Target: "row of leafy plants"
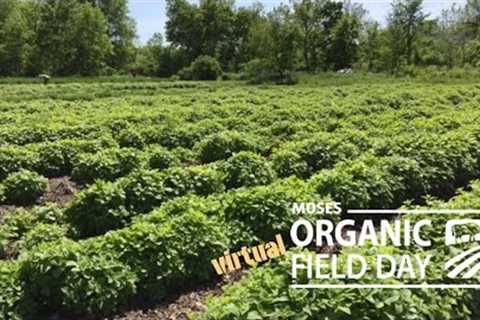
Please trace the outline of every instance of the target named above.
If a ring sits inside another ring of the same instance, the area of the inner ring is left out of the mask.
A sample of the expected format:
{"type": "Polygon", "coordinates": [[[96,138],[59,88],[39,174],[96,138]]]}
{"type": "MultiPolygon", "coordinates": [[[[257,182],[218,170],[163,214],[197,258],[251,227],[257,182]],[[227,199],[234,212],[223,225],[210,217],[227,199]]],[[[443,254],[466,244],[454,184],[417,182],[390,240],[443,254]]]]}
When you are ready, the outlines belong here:
{"type": "MultiPolygon", "coordinates": [[[[124,304],[140,294],[155,293],[154,297],[159,298],[189,283],[196,283],[211,276],[210,260],[222,254],[227,247],[231,249],[252,241],[269,240],[277,233],[287,232],[294,218],[290,210],[290,204],[295,201],[316,202],[331,196],[354,208],[369,207],[389,208],[410,199],[420,202],[420,197],[446,183],[455,185],[458,176],[446,174],[450,168],[435,167],[439,177],[446,178],[434,180],[425,179],[424,170],[416,160],[396,156],[378,157],[365,155],[357,159],[339,163],[332,169],[322,170],[306,182],[293,178],[277,181],[273,185],[234,190],[205,198],[196,196],[175,199],[166,203],[154,213],[136,218],[133,223],[121,229],[77,242],[63,238],[57,241],[48,242],[23,253],[16,262],[4,262],[6,283],[14,283],[18,291],[4,290],[9,295],[0,301],[8,301],[2,309],[14,316],[26,311],[25,304],[35,307],[35,311],[54,310],[77,313],[107,313],[124,304]]],[[[466,160],[457,167],[458,172],[469,172],[469,150],[464,150],[464,154],[454,155],[466,160]]]]}
{"type": "MultiPolygon", "coordinates": [[[[298,144],[289,144],[284,148],[274,151],[270,162],[251,152],[241,152],[225,161],[216,162],[207,166],[173,167],[162,170],[136,169],[125,177],[112,182],[99,181],[77,195],[72,204],[65,209],[73,231],[71,237],[82,238],[98,235],[128,225],[135,216],[146,213],[175,197],[191,193],[205,196],[234,188],[271,184],[277,177],[282,178],[295,175],[303,180],[323,168],[322,174],[316,176],[319,194],[332,194],[347,207],[397,207],[406,199],[421,199],[420,195],[428,194],[443,198],[449,198],[458,187],[464,186],[472,179],[478,176],[479,149],[475,130],[463,130],[437,138],[426,135],[393,142],[388,146],[381,145],[359,157],[360,152],[349,140],[341,142],[323,135],[308,139],[298,144]],[[400,189],[404,181],[385,180],[378,168],[376,154],[391,159],[391,154],[402,154],[404,159],[390,165],[396,176],[405,176],[410,182],[408,190],[400,189]],[[371,193],[363,182],[367,177],[375,187],[371,193]],[[390,190],[395,183],[400,184],[396,187],[398,194],[390,190]],[[449,153],[442,151],[448,146],[449,153]]],[[[33,200],[42,193],[45,183],[44,179],[34,174],[23,171],[9,176],[3,188],[7,199],[20,201],[33,200]]],[[[152,167],[164,168],[164,164],[179,164],[169,151],[159,149],[157,154],[152,152],[150,160],[152,167]]],[[[5,240],[3,247],[10,247],[12,242],[18,240],[19,235],[10,236],[9,226],[3,226],[7,231],[2,233],[5,240]]],[[[99,163],[90,167],[100,174],[103,164],[99,163]]],[[[114,178],[104,175],[104,179],[114,178]]],[[[132,165],[138,164],[132,160],[132,165]]]]}
{"type": "MultiPolygon", "coordinates": [[[[38,93],[35,103],[20,102],[0,104],[2,115],[0,134],[0,145],[13,144],[20,145],[65,139],[88,139],[104,134],[113,134],[121,143],[139,145],[152,139],[177,146],[190,147],[208,134],[225,130],[237,130],[244,134],[250,132],[265,134],[269,143],[275,135],[273,131],[285,126],[289,130],[306,130],[309,126],[313,131],[330,131],[334,129],[359,123],[368,128],[374,128],[370,123],[389,125],[388,118],[394,116],[398,119],[415,120],[410,117],[433,123],[429,118],[455,111],[451,107],[475,110],[477,88],[473,86],[440,87],[441,94],[433,87],[424,85],[419,87],[395,84],[385,87],[379,86],[374,88],[362,86],[340,87],[333,89],[303,87],[279,91],[275,88],[237,88],[208,86],[178,89],[183,94],[173,98],[168,90],[174,84],[154,83],[149,85],[133,83],[118,85],[114,84],[100,85],[101,89],[110,89],[122,98],[98,99],[94,101],[85,101],[80,94],[74,103],[58,97],[58,101],[43,100],[38,93]],[[135,91],[141,88],[151,89],[152,93],[143,98],[136,96],[143,93],[135,91]]],[[[57,91],[68,97],[68,90],[79,91],[86,96],[98,86],[81,84],[72,84],[48,88],[39,88],[35,86],[19,87],[12,86],[13,91],[21,97],[24,91],[57,91]]],[[[469,119],[455,119],[461,123],[469,119]]]]}

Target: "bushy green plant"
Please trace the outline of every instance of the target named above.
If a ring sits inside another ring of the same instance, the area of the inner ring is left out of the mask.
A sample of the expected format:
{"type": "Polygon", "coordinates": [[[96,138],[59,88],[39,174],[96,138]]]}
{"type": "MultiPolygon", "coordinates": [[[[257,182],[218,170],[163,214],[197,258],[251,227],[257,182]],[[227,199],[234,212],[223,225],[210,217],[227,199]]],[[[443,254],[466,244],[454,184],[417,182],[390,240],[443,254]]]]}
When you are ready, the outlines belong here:
{"type": "Polygon", "coordinates": [[[193,80],[193,74],[191,66],[187,66],[178,71],[177,76],[179,80],[193,80]]]}
{"type": "Polygon", "coordinates": [[[138,291],[140,295],[147,298],[156,300],[161,299],[165,296],[169,289],[176,288],[181,284],[182,276],[185,272],[182,262],[175,247],[170,245],[173,237],[172,224],[169,223],[161,225],[141,222],[134,224],[128,228],[107,234],[99,241],[91,242],[93,250],[103,252],[111,252],[116,254],[121,262],[129,266],[138,278],[138,291]]]}
{"type": "Polygon", "coordinates": [[[37,160],[34,152],[27,150],[23,148],[13,147],[0,147],[0,180],[5,179],[9,174],[13,173],[22,169],[32,170],[36,165],[37,160]]]}
{"type": "Polygon", "coordinates": [[[38,153],[39,158],[38,171],[46,176],[53,177],[57,176],[66,175],[71,172],[71,164],[69,164],[65,158],[64,151],[60,148],[60,144],[56,143],[46,143],[39,148],[38,153]]]}
{"type": "Polygon", "coordinates": [[[67,239],[57,243],[48,243],[41,245],[27,255],[20,265],[19,274],[19,280],[30,284],[24,287],[26,296],[34,302],[38,311],[53,310],[61,310],[62,306],[63,298],[62,288],[65,283],[66,275],[75,265],[79,257],[84,253],[80,244],[67,239]]]}
{"type": "Polygon", "coordinates": [[[217,80],[222,74],[222,69],[219,63],[215,58],[208,56],[200,56],[195,59],[189,67],[182,69],[179,73],[180,79],[185,80],[217,80]]]}
{"type": "Polygon", "coordinates": [[[73,169],[74,161],[78,154],[85,153],[96,153],[103,149],[115,146],[116,142],[106,137],[95,140],[61,140],[53,142],[48,142],[38,145],[35,149],[38,155],[38,162],[36,165],[36,170],[40,173],[48,177],[56,177],[71,174],[73,169]]]}
{"type": "Polygon", "coordinates": [[[18,272],[19,265],[17,263],[8,261],[0,261],[0,319],[19,320],[23,320],[29,317],[34,312],[33,303],[25,298],[21,282],[19,281],[18,272]]]}
{"type": "Polygon", "coordinates": [[[64,240],[56,243],[46,243],[39,246],[26,256],[20,268],[19,278],[31,284],[25,290],[28,297],[37,304],[39,310],[63,310],[71,313],[94,314],[106,314],[115,310],[120,303],[125,303],[133,294],[136,288],[135,283],[137,279],[128,266],[124,265],[106,252],[100,255],[88,254],[82,246],[70,240],[64,240]]]}
{"type": "Polygon", "coordinates": [[[143,136],[136,130],[131,128],[128,128],[123,130],[118,134],[117,140],[121,148],[134,148],[141,149],[145,146],[145,142],[143,136]]]}
{"type": "Polygon", "coordinates": [[[81,154],[77,157],[72,174],[73,179],[80,182],[89,183],[97,179],[112,180],[130,173],[134,169],[142,166],[142,161],[140,153],[136,149],[126,148],[117,149],[117,148],[103,150],[95,154],[81,154]]]}
{"type": "Polygon", "coordinates": [[[252,186],[268,184],[274,180],[275,174],[269,162],[264,158],[254,153],[242,151],[235,155],[221,164],[220,169],[225,175],[225,184],[227,188],[236,188],[244,186],[252,186]]]}
{"type": "Polygon", "coordinates": [[[153,148],[148,151],[148,155],[149,159],[148,162],[150,168],[155,169],[161,170],[166,169],[171,167],[175,167],[180,165],[180,160],[175,154],[170,151],[163,148],[153,148]]]}
{"type": "MultiPolygon", "coordinates": [[[[183,269],[185,273],[181,281],[187,284],[194,283],[201,283],[211,278],[212,274],[211,261],[212,259],[222,255],[229,246],[230,242],[219,220],[215,217],[208,217],[204,214],[193,209],[189,209],[184,213],[172,218],[172,229],[174,236],[171,247],[176,249],[182,261],[183,269]]],[[[164,219],[170,219],[167,215],[164,219]]]]}
{"type": "Polygon", "coordinates": [[[124,305],[133,297],[136,292],[137,277],[131,268],[108,255],[96,256],[86,256],[81,256],[74,263],[70,264],[73,268],[67,272],[63,283],[62,292],[62,309],[76,314],[99,315],[107,315],[117,310],[120,306],[124,305]]]}
{"type": "Polygon", "coordinates": [[[180,162],[186,164],[186,165],[195,163],[196,161],[196,155],[194,151],[193,150],[182,147],[178,147],[171,150],[171,151],[174,157],[178,158],[180,162]]]}
{"type": "MultiPolygon", "coordinates": [[[[314,203],[319,202],[323,199],[317,194],[304,182],[296,178],[291,178],[286,180],[280,180],[268,186],[263,186],[251,188],[227,194],[222,202],[226,221],[230,223],[237,221],[240,223],[236,228],[233,228],[231,237],[237,245],[242,245],[242,243],[250,243],[270,241],[275,238],[275,234],[287,234],[293,222],[299,218],[292,210],[293,203],[310,202],[314,203]]],[[[310,216],[313,220],[315,215],[310,216]]]]}
{"type": "Polygon", "coordinates": [[[276,74],[272,70],[270,63],[266,60],[262,59],[253,59],[243,65],[242,73],[242,77],[248,81],[253,84],[259,84],[265,82],[274,80],[276,74]]]}
{"type": "Polygon", "coordinates": [[[279,177],[283,177],[296,176],[301,178],[307,176],[308,172],[308,165],[306,161],[297,153],[293,151],[285,150],[279,150],[274,152],[272,156],[272,164],[273,168],[279,177]]]}
{"type": "Polygon", "coordinates": [[[334,169],[323,170],[313,176],[310,182],[315,189],[320,195],[329,196],[334,200],[341,203],[343,209],[382,208],[390,208],[394,201],[393,196],[393,186],[387,174],[381,171],[376,167],[372,167],[368,162],[361,160],[356,160],[338,164],[334,169]]]}
{"type": "Polygon", "coordinates": [[[140,294],[151,299],[161,299],[165,294],[182,286],[204,281],[210,277],[211,273],[210,259],[222,254],[228,244],[228,240],[217,220],[210,218],[192,208],[177,216],[169,216],[160,210],[154,214],[156,224],[143,221],[135,223],[129,228],[106,234],[101,241],[91,242],[95,251],[112,252],[116,253],[120,261],[132,267],[132,269],[139,278],[138,286],[140,294]]]}
{"type": "Polygon", "coordinates": [[[216,171],[212,169],[197,167],[193,167],[191,168],[175,168],[169,169],[163,172],[162,190],[159,190],[167,199],[187,194],[188,193],[194,193],[202,195],[207,195],[216,192],[221,192],[224,190],[224,186],[222,182],[222,176],[216,171]]]}
{"type": "Polygon", "coordinates": [[[352,144],[344,141],[330,134],[317,134],[310,138],[301,141],[297,143],[288,144],[285,148],[288,150],[295,152],[300,155],[303,160],[308,164],[310,172],[315,172],[322,169],[330,168],[338,162],[353,158],[359,154],[358,149],[352,144]]]}
{"type": "Polygon", "coordinates": [[[428,134],[405,137],[401,137],[391,142],[390,154],[397,155],[416,160],[419,166],[422,168],[425,186],[429,194],[439,197],[445,198],[453,195],[458,187],[465,186],[472,179],[479,174],[477,164],[479,157],[478,147],[479,143],[472,135],[466,135],[461,132],[453,132],[439,137],[434,137],[428,134]],[[445,153],[446,148],[450,151],[445,153]]]}
{"type": "Polygon", "coordinates": [[[49,224],[39,223],[32,229],[24,234],[17,244],[20,251],[28,251],[40,244],[48,242],[54,242],[66,237],[67,233],[67,227],[55,224],[49,224]]]}
{"type": "Polygon", "coordinates": [[[250,136],[233,131],[224,131],[207,137],[198,143],[195,147],[199,155],[199,159],[203,162],[206,163],[229,158],[236,152],[245,151],[256,151],[259,149],[258,142],[250,136]]]}
{"type": "Polygon", "coordinates": [[[150,211],[155,207],[160,205],[166,200],[162,192],[163,184],[163,174],[156,170],[139,170],[122,179],[119,183],[121,186],[125,193],[125,204],[129,211],[133,211],[141,213],[145,213],[150,211]]]}
{"type": "Polygon", "coordinates": [[[73,202],[65,211],[65,215],[67,220],[72,226],[78,234],[78,236],[83,238],[102,234],[110,230],[122,227],[130,221],[132,215],[125,209],[125,200],[126,196],[124,190],[119,184],[98,180],[87,189],[77,194],[73,202]]]}
{"type": "Polygon", "coordinates": [[[46,192],[48,185],[48,180],[37,173],[26,170],[22,170],[11,174],[3,181],[4,195],[5,198],[8,203],[23,205],[33,204],[36,200],[46,192]]]}
{"type": "Polygon", "coordinates": [[[46,204],[46,205],[35,207],[28,210],[21,208],[13,212],[6,214],[3,219],[3,223],[0,227],[0,256],[4,258],[7,257],[13,257],[17,255],[20,248],[18,241],[38,225],[43,224],[49,225],[54,224],[64,224],[63,211],[53,204],[46,204]]]}

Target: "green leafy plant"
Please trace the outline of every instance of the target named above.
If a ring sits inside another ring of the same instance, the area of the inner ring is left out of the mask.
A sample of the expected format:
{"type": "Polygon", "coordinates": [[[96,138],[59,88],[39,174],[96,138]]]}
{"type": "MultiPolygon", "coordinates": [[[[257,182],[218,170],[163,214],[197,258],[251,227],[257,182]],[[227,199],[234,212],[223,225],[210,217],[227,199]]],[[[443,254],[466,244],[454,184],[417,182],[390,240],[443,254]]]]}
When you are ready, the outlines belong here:
{"type": "Polygon", "coordinates": [[[119,177],[126,175],[135,169],[143,165],[140,154],[136,149],[126,148],[119,149],[114,148],[102,151],[95,154],[81,154],[76,158],[73,171],[72,176],[76,181],[90,183],[97,179],[109,180],[113,180],[119,177]]]}
{"type": "Polygon", "coordinates": [[[79,237],[87,237],[102,234],[107,231],[121,227],[128,223],[131,218],[131,214],[125,209],[125,200],[126,196],[124,191],[119,184],[112,183],[99,180],[94,183],[91,187],[77,194],[73,202],[65,211],[66,220],[70,223],[77,233],[79,237]]]}
{"type": "Polygon", "coordinates": [[[268,184],[275,179],[275,174],[269,163],[262,157],[252,152],[241,152],[236,154],[220,166],[220,170],[225,173],[225,184],[227,188],[235,188],[245,186],[251,186],[268,184]]]}
{"type": "Polygon", "coordinates": [[[200,56],[194,60],[190,66],[183,69],[178,74],[181,80],[216,80],[222,75],[222,71],[221,67],[219,63],[215,58],[208,56],[200,56]]]}
{"type": "Polygon", "coordinates": [[[180,161],[178,157],[173,153],[165,149],[161,148],[150,149],[148,154],[149,158],[149,167],[153,169],[163,170],[171,167],[175,167],[180,165],[180,161]]]}
{"type": "Polygon", "coordinates": [[[48,180],[37,173],[26,170],[22,170],[11,174],[3,181],[4,195],[5,198],[8,203],[24,205],[32,204],[41,196],[46,192],[48,185],[48,180]]]}
{"type": "Polygon", "coordinates": [[[234,153],[242,151],[255,151],[259,149],[258,143],[251,136],[232,131],[225,131],[209,136],[198,143],[195,147],[199,155],[200,160],[205,163],[226,159],[232,156],[234,153]]]}
{"type": "Polygon", "coordinates": [[[279,177],[283,177],[296,176],[301,178],[307,176],[308,172],[308,165],[306,161],[297,153],[293,151],[284,150],[280,150],[273,153],[272,158],[272,164],[273,168],[279,177]]]}

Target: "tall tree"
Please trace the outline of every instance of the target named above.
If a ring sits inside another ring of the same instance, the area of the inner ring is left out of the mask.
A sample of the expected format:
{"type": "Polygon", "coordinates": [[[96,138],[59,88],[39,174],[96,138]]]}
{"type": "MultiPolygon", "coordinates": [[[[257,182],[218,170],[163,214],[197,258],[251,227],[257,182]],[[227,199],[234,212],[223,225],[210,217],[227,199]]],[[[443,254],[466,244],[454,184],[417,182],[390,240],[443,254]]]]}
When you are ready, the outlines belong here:
{"type": "Polygon", "coordinates": [[[201,16],[197,6],[188,2],[187,0],[167,0],[167,9],[166,36],[168,41],[169,41],[174,45],[179,46],[184,48],[192,58],[192,59],[202,54],[202,35],[201,16]]]}
{"type": "Polygon", "coordinates": [[[128,0],[97,0],[99,8],[101,9],[106,18],[108,25],[108,34],[111,40],[113,47],[112,53],[109,58],[109,65],[114,68],[119,69],[125,68],[129,63],[133,62],[135,52],[134,43],[136,36],[136,27],[135,22],[129,15],[128,4],[128,0]]]}
{"type": "Polygon", "coordinates": [[[380,26],[378,22],[368,22],[363,37],[361,45],[362,57],[363,62],[365,63],[368,70],[375,72],[380,70],[381,58],[381,33],[380,26]]]}
{"type": "Polygon", "coordinates": [[[435,38],[438,49],[442,55],[447,66],[451,68],[455,65],[459,64],[464,54],[464,48],[467,41],[467,36],[464,30],[464,9],[454,4],[449,9],[443,10],[438,22],[439,31],[435,38]]]}
{"type": "Polygon", "coordinates": [[[74,45],[75,51],[73,61],[71,67],[71,72],[86,75],[95,75],[105,67],[106,63],[106,59],[112,52],[112,46],[107,31],[108,26],[105,17],[99,9],[88,4],[85,4],[78,7],[72,18],[72,27],[71,31],[74,35],[75,39],[74,45]]]}
{"type": "Polygon", "coordinates": [[[27,12],[29,27],[32,33],[31,40],[32,49],[30,51],[28,59],[28,73],[33,74],[44,72],[60,75],[83,74],[96,74],[100,72],[111,50],[107,29],[107,23],[100,9],[88,3],[83,3],[76,0],[37,0],[30,3],[27,12]]]}
{"type": "Polygon", "coordinates": [[[427,16],[423,12],[422,8],[423,0],[395,0],[392,4],[392,12],[388,18],[389,29],[391,38],[391,46],[394,68],[397,66],[398,61],[405,60],[406,64],[410,65],[413,61],[416,41],[421,29],[423,23],[427,16]]]}
{"type": "Polygon", "coordinates": [[[72,63],[75,53],[74,45],[75,39],[72,33],[72,19],[80,4],[75,0],[36,0],[29,9],[29,18],[34,32],[33,43],[34,47],[29,58],[30,66],[30,73],[37,74],[43,72],[66,75],[69,67],[72,63]]]}
{"type": "Polygon", "coordinates": [[[297,56],[300,37],[300,31],[293,15],[287,6],[279,6],[272,11],[269,15],[269,19],[271,26],[271,39],[272,37],[270,58],[272,67],[277,71],[282,79],[292,71],[294,71],[297,60],[297,56]]]}
{"type": "Polygon", "coordinates": [[[129,15],[128,0],[81,0],[79,1],[89,3],[96,7],[100,8],[106,18],[108,25],[108,32],[113,48],[108,60],[109,66],[116,69],[123,69],[135,60],[135,52],[134,41],[136,37],[136,23],[129,15]]]}
{"type": "Polygon", "coordinates": [[[26,17],[23,11],[25,4],[2,0],[0,4],[1,11],[0,16],[0,75],[20,75],[24,72],[28,54],[30,47],[28,39],[30,35],[26,17]]]}
{"type": "Polygon", "coordinates": [[[350,67],[352,67],[357,58],[358,52],[360,31],[361,23],[358,17],[353,14],[348,13],[343,15],[335,26],[332,31],[332,51],[337,53],[333,61],[334,70],[350,67]]]}
{"type": "Polygon", "coordinates": [[[219,50],[221,46],[228,51],[228,39],[233,37],[233,27],[235,16],[233,5],[233,0],[201,0],[199,8],[200,12],[200,23],[197,27],[201,28],[202,34],[201,40],[202,42],[202,55],[217,56],[221,58],[225,58],[225,54],[219,50]]]}
{"type": "Polygon", "coordinates": [[[480,34],[480,0],[467,0],[465,7],[465,24],[466,30],[471,38],[478,38],[480,34]]]}
{"type": "Polygon", "coordinates": [[[315,70],[330,63],[335,54],[328,49],[331,48],[332,30],[342,16],[342,2],[327,0],[296,0],[293,4],[295,15],[302,32],[302,46],[303,56],[306,68],[311,71],[315,70]]]}

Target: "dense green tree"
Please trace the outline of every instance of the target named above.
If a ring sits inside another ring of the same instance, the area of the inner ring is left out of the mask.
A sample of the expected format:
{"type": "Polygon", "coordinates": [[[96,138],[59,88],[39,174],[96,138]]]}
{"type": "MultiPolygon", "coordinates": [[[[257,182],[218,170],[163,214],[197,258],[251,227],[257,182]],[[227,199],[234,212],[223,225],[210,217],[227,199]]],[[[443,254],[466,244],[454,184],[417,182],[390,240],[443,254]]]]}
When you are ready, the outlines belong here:
{"type": "Polygon", "coordinates": [[[111,67],[119,69],[123,68],[133,61],[134,57],[134,40],[136,37],[136,28],[134,20],[129,17],[128,5],[127,0],[100,0],[99,5],[107,20],[108,24],[108,33],[112,42],[113,48],[112,54],[110,55],[109,64],[111,67]]]}
{"type": "Polygon", "coordinates": [[[241,65],[255,58],[256,54],[252,50],[252,43],[250,43],[250,38],[255,32],[259,32],[259,30],[253,30],[259,24],[265,21],[263,15],[263,6],[257,3],[249,7],[242,7],[237,10],[235,14],[232,29],[231,37],[227,38],[220,46],[219,50],[222,54],[219,58],[220,62],[228,69],[231,69],[237,71],[241,65]]]}
{"type": "Polygon", "coordinates": [[[294,71],[298,55],[298,50],[300,39],[300,31],[298,26],[295,22],[294,14],[292,14],[287,6],[279,6],[270,13],[268,17],[271,24],[271,50],[269,58],[270,58],[271,64],[275,71],[279,73],[280,77],[283,78],[293,71],[294,71]]]}
{"type": "Polygon", "coordinates": [[[27,62],[27,56],[30,48],[29,46],[28,39],[30,34],[23,8],[23,4],[19,3],[16,4],[12,1],[0,1],[0,70],[0,75],[19,75],[23,73],[27,62]]]}
{"type": "Polygon", "coordinates": [[[202,45],[201,41],[202,37],[202,28],[200,24],[201,19],[200,12],[197,6],[188,2],[187,0],[167,0],[167,11],[166,34],[167,40],[173,44],[184,48],[191,57],[196,57],[200,55],[202,51],[202,45]]]}
{"type": "Polygon", "coordinates": [[[381,44],[381,33],[380,26],[378,22],[371,22],[366,25],[365,31],[363,37],[361,41],[361,48],[362,62],[365,63],[367,70],[375,72],[380,70],[381,62],[381,44]]]}
{"type": "Polygon", "coordinates": [[[272,41],[272,36],[271,32],[272,26],[270,22],[267,17],[262,17],[251,25],[244,47],[244,53],[246,57],[244,61],[249,61],[255,59],[267,59],[271,55],[272,41]]]}
{"type": "Polygon", "coordinates": [[[95,75],[104,68],[106,59],[112,52],[112,45],[107,33],[107,22],[104,16],[100,10],[88,4],[85,4],[78,7],[72,18],[72,32],[75,38],[74,47],[75,48],[74,57],[70,72],[86,75],[95,75]]]}
{"type": "Polygon", "coordinates": [[[79,74],[90,75],[100,73],[107,57],[112,52],[107,32],[107,22],[99,8],[94,7],[88,3],[84,3],[74,0],[43,0],[30,3],[26,14],[32,34],[30,43],[32,47],[28,54],[27,73],[34,74],[45,72],[57,75],[66,75],[79,74]]]}
{"type": "Polygon", "coordinates": [[[148,42],[147,45],[139,49],[137,52],[136,62],[133,70],[135,74],[144,74],[163,77],[167,77],[177,73],[180,70],[189,64],[188,56],[184,50],[171,45],[165,46],[162,34],[156,32],[148,42]]]}
{"type": "Polygon", "coordinates": [[[30,70],[33,74],[45,72],[55,74],[65,75],[69,73],[69,68],[72,64],[75,56],[75,34],[72,30],[73,18],[80,5],[76,0],[37,0],[33,4],[28,13],[33,29],[33,50],[29,58],[30,70]]]}
{"type": "Polygon", "coordinates": [[[467,0],[464,12],[465,16],[464,15],[465,30],[471,38],[477,38],[480,34],[480,0],[467,0]]]}
{"type": "Polygon", "coordinates": [[[350,67],[352,67],[357,58],[358,52],[360,31],[361,23],[357,17],[357,16],[350,14],[344,14],[332,30],[332,45],[331,50],[338,53],[337,54],[332,62],[335,70],[350,67]]]}
{"type": "Polygon", "coordinates": [[[436,43],[437,49],[443,57],[443,60],[446,65],[451,68],[461,63],[464,55],[464,47],[467,40],[464,30],[464,10],[455,4],[454,4],[449,9],[443,10],[438,22],[438,33],[434,35],[436,43]]]}
{"type": "Polygon", "coordinates": [[[422,26],[427,16],[423,13],[422,8],[423,0],[395,0],[392,4],[392,11],[388,18],[390,37],[390,44],[392,55],[392,69],[397,69],[402,62],[408,65],[413,64],[414,55],[416,48],[416,41],[422,26]]]}
{"type": "Polygon", "coordinates": [[[469,64],[476,67],[480,67],[480,40],[471,40],[467,45],[465,49],[465,54],[464,61],[469,64]]]}
{"type": "Polygon", "coordinates": [[[82,0],[82,2],[87,2],[99,8],[104,15],[108,24],[108,35],[112,44],[112,50],[108,57],[108,65],[116,69],[123,69],[135,60],[135,52],[134,41],[136,37],[136,25],[134,20],[129,15],[128,4],[128,0],[82,0]]]}
{"type": "Polygon", "coordinates": [[[307,69],[313,71],[320,68],[325,69],[325,65],[331,63],[335,55],[331,42],[333,29],[342,17],[342,3],[329,0],[295,0],[293,5],[297,21],[302,32],[302,45],[304,62],[307,69]]]}

